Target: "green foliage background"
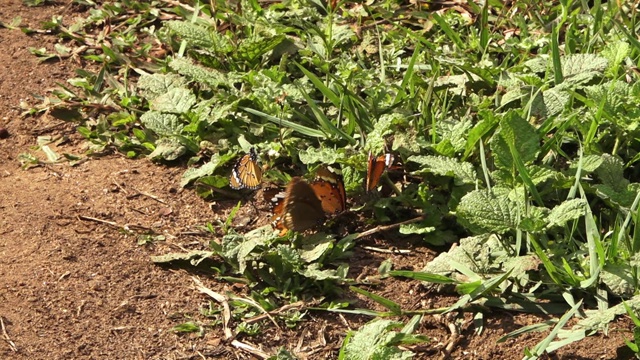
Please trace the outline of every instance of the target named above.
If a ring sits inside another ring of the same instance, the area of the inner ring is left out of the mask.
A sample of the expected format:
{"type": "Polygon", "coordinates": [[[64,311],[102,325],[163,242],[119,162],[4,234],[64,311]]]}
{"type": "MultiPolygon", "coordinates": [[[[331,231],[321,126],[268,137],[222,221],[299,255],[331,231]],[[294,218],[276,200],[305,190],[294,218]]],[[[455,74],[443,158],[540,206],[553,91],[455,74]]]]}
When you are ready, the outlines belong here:
{"type": "MultiPolygon", "coordinates": [[[[73,45],[90,44],[80,56],[101,66],[97,73],[81,70],[32,113],[47,110],[66,119],[83,119],[79,131],[92,144],[91,152],[120,151],[131,157],[147,156],[159,162],[187,161],[182,186],[196,184],[201,196],[220,196],[210,189],[227,187],[229,167],[235,156],[255,147],[269,168],[267,180],[280,182],[322,164],[340,164],[354,211],[371,211],[376,221],[398,222],[422,215],[422,220],[399,228],[398,236],[419,235],[427,245],[461,244],[432,261],[422,272],[385,272],[430,282],[455,282],[461,300],[447,310],[464,309],[475,303],[564,315],[548,339],[525,355],[532,357],[566,344],[567,340],[551,342],[577,308],[622,314],[620,298],[637,310],[639,249],[638,213],[639,105],[637,23],[634,8],[618,8],[615,2],[501,2],[469,3],[458,9],[390,1],[359,3],[292,0],[266,4],[256,2],[168,5],[164,2],[108,2],[98,6],[89,1],[77,1],[93,8],[88,18],[69,26],[60,18],[44,25],[69,42],[54,55],[36,48],[31,51],[45,60],[68,52],[73,45]],[[408,175],[392,196],[365,205],[362,186],[368,152],[395,154],[408,175]],[[108,18],[114,28],[107,39],[95,32],[108,18]]],[[[357,233],[339,239],[321,232],[310,238],[278,237],[264,227],[241,235],[228,228],[228,223],[215,225],[228,234],[203,257],[216,256],[225,271],[262,285],[263,291],[251,294],[268,310],[305,296],[311,288],[316,294],[333,295],[353,280],[347,278],[348,260],[357,233]]],[[[581,323],[583,328],[571,330],[565,338],[576,340],[608,324],[609,319],[581,323]]],[[[376,297],[396,315],[405,313],[397,305],[376,297]]],[[[345,307],[327,302],[325,309],[345,307]]]]}

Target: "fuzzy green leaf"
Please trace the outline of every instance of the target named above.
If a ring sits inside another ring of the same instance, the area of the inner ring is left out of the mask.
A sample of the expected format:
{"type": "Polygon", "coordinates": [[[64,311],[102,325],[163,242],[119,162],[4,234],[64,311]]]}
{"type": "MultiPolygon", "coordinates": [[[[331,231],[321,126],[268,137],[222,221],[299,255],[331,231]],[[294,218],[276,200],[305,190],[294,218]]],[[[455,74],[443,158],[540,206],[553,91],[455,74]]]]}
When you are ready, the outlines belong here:
{"type": "Polygon", "coordinates": [[[635,290],[635,285],[636,281],[634,278],[635,270],[627,264],[607,264],[600,273],[600,279],[610,293],[616,296],[625,298],[633,295],[635,290]]]}
{"type": "Polygon", "coordinates": [[[186,79],[180,75],[171,73],[167,74],[160,74],[156,73],[151,75],[147,74],[142,74],[137,84],[140,94],[150,101],[152,101],[157,97],[175,88],[185,87],[187,83],[186,79]]]}
{"type": "Polygon", "coordinates": [[[534,165],[528,167],[529,171],[529,175],[533,183],[537,185],[542,183],[547,180],[556,178],[560,178],[562,175],[558,172],[552,169],[534,165]]]}
{"type": "Polygon", "coordinates": [[[198,168],[190,168],[185,171],[182,176],[180,183],[182,187],[186,186],[194,180],[202,177],[212,175],[217,168],[221,165],[227,162],[230,156],[221,157],[219,154],[213,154],[210,161],[198,168]]]}
{"type": "Polygon", "coordinates": [[[534,99],[532,103],[532,108],[531,110],[532,114],[542,119],[556,115],[561,113],[568,104],[571,99],[571,95],[562,89],[558,88],[551,88],[553,89],[546,90],[538,94],[534,99]]]}
{"type": "Polygon", "coordinates": [[[196,266],[202,261],[207,258],[211,257],[214,253],[210,251],[193,250],[187,253],[170,253],[162,255],[156,256],[151,256],[152,261],[157,264],[165,264],[177,262],[184,262],[189,261],[192,265],[196,266]]]}
{"type": "Polygon", "coordinates": [[[467,135],[473,124],[470,117],[466,117],[456,121],[450,119],[438,122],[438,132],[443,141],[449,141],[454,151],[459,152],[465,148],[467,135]]]}
{"type": "Polygon", "coordinates": [[[165,160],[172,161],[177,159],[187,153],[188,149],[175,137],[164,137],[166,138],[161,138],[156,142],[154,151],[147,156],[150,158],[156,160],[164,159],[165,160]]]}
{"type": "Polygon", "coordinates": [[[221,255],[230,262],[237,265],[237,274],[243,274],[246,268],[247,264],[251,259],[250,255],[256,247],[264,245],[277,237],[277,235],[269,224],[251,231],[244,235],[232,234],[224,236],[222,240],[222,251],[221,255]]]}
{"type": "Polygon", "coordinates": [[[495,188],[493,192],[486,190],[476,190],[469,193],[462,198],[456,210],[459,219],[469,227],[472,231],[479,232],[493,232],[501,234],[517,228],[519,224],[519,219],[523,212],[520,205],[510,199],[504,191],[497,191],[495,188]]]}
{"type": "Polygon", "coordinates": [[[196,97],[189,89],[183,88],[174,88],[163,94],[157,97],[151,102],[150,107],[151,110],[161,112],[179,114],[187,113],[196,103],[196,97]]]}
{"type": "Polygon", "coordinates": [[[336,270],[330,269],[323,269],[321,264],[316,263],[312,263],[308,266],[300,269],[299,268],[298,273],[308,278],[313,279],[317,281],[332,280],[344,280],[339,274],[336,270]]]}
{"type": "Polygon", "coordinates": [[[345,359],[356,360],[381,360],[385,359],[394,360],[412,359],[413,353],[401,350],[392,343],[392,341],[397,333],[389,330],[393,328],[399,327],[403,324],[387,320],[374,320],[360,328],[352,337],[350,342],[346,346],[344,350],[345,359]]]}
{"type": "Polygon", "coordinates": [[[332,247],[334,239],[333,236],[322,233],[317,233],[305,239],[304,243],[303,243],[299,252],[300,256],[305,262],[310,263],[319,259],[332,247]]]}
{"type": "Polygon", "coordinates": [[[586,206],[586,200],[582,199],[573,199],[564,202],[557,206],[552,209],[548,217],[548,228],[555,226],[562,226],[566,223],[572,220],[575,220],[585,215],[586,211],[585,204],[586,206]]]}
{"type": "Polygon", "coordinates": [[[499,136],[492,141],[491,146],[496,156],[496,162],[503,167],[509,169],[515,166],[513,157],[510,149],[510,145],[514,148],[524,164],[531,162],[535,159],[540,148],[540,140],[535,128],[514,111],[511,111],[500,121],[499,136]]]}
{"type": "Polygon", "coordinates": [[[307,165],[312,164],[318,163],[329,164],[334,164],[345,157],[338,150],[326,147],[320,148],[315,148],[309,147],[309,148],[300,150],[298,154],[299,158],[302,163],[307,165]]]}
{"type": "Polygon", "coordinates": [[[608,154],[602,154],[602,163],[596,171],[596,173],[604,186],[610,187],[613,191],[618,192],[625,191],[629,183],[629,181],[623,177],[623,163],[619,158],[608,154]]]}
{"type": "Polygon", "coordinates": [[[183,40],[188,41],[191,45],[207,49],[213,49],[216,43],[212,40],[210,31],[203,27],[186,21],[168,21],[163,24],[183,40]]]}
{"type": "Polygon", "coordinates": [[[284,40],[287,38],[283,35],[279,35],[269,39],[259,38],[261,37],[254,38],[244,41],[239,45],[237,50],[236,55],[242,58],[246,61],[253,64],[257,60],[267,52],[272,50],[284,40]]]}
{"type": "Polygon", "coordinates": [[[185,58],[175,58],[168,64],[171,68],[180,74],[188,78],[208,85],[214,88],[221,86],[229,87],[233,85],[232,81],[224,74],[212,68],[206,68],[202,66],[194,64],[192,60],[185,58]]]}
{"type": "MultiPolygon", "coordinates": [[[[629,44],[623,41],[618,41],[614,42],[609,42],[602,51],[601,55],[605,57],[608,61],[610,68],[614,68],[623,63],[624,60],[629,56],[631,48],[629,44]]],[[[616,75],[612,74],[614,76],[616,75]]]]}
{"type": "MultiPolygon", "coordinates": [[[[604,160],[602,156],[596,155],[587,155],[582,158],[582,166],[581,171],[584,175],[584,173],[590,173],[595,171],[601,166],[604,160]]],[[[579,162],[577,159],[576,161],[572,162],[570,166],[571,169],[577,169],[579,162]]]]}
{"type": "Polygon", "coordinates": [[[584,83],[592,79],[596,76],[601,75],[607,67],[608,63],[607,58],[593,54],[572,54],[562,58],[562,73],[566,82],[570,84],[579,84],[584,83]]]}
{"type": "Polygon", "coordinates": [[[173,114],[162,113],[155,111],[148,111],[141,116],[140,120],[146,128],[153,131],[157,134],[163,136],[168,136],[180,134],[184,127],[179,118],[173,114]]]}
{"type": "Polygon", "coordinates": [[[501,247],[501,245],[495,236],[490,236],[485,234],[477,236],[460,239],[460,246],[451,248],[448,252],[444,252],[440,254],[426,265],[422,270],[423,272],[441,275],[447,275],[452,273],[460,267],[457,263],[473,272],[482,272],[482,268],[488,267],[492,259],[491,253],[493,250],[501,247]]]}
{"type": "Polygon", "coordinates": [[[460,162],[458,159],[441,156],[422,156],[421,155],[408,157],[408,161],[416,162],[425,167],[418,171],[418,173],[430,172],[437,175],[453,177],[455,180],[456,185],[469,184],[474,184],[477,179],[476,172],[472,164],[467,162],[460,162]]]}

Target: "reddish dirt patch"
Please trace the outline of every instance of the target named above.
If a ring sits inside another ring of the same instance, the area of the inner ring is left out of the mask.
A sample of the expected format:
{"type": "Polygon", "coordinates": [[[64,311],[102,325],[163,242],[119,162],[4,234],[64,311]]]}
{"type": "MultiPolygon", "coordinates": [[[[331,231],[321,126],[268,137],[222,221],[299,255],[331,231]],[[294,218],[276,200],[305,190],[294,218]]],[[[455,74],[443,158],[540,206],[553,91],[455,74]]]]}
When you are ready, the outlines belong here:
{"type": "MultiPolygon", "coordinates": [[[[31,152],[43,159],[43,155],[30,149],[39,135],[65,136],[70,139],[56,150],[60,152],[82,153],[82,142],[73,125],[45,116],[23,119],[19,105],[21,101],[36,103],[31,94],[40,94],[71,77],[76,65],[70,62],[39,63],[28,51],[29,46],[52,48],[57,38],[41,34],[28,36],[19,31],[0,28],[0,115],[0,126],[9,132],[0,137],[0,315],[7,334],[0,334],[0,358],[24,359],[119,358],[252,358],[224,341],[221,326],[208,327],[203,337],[178,335],[171,331],[172,327],[188,320],[206,324],[210,322],[198,313],[211,300],[193,289],[191,276],[199,276],[207,286],[218,292],[233,291],[242,296],[243,289],[232,287],[207,276],[158,267],[151,262],[150,256],[191,249],[205,249],[210,239],[202,235],[198,227],[218,219],[224,221],[235,200],[215,206],[213,211],[190,190],[182,191],[178,184],[183,168],[159,167],[145,160],[127,160],[117,155],[91,160],[74,167],[67,164],[43,166],[26,170],[21,169],[17,158],[20,153],[31,152]],[[144,246],[137,245],[137,234],[148,231],[166,235],[166,241],[144,246]]],[[[452,354],[453,359],[521,359],[524,347],[532,347],[547,334],[531,334],[499,344],[495,341],[510,331],[545,320],[534,316],[492,311],[485,314],[485,331],[477,336],[469,314],[425,317],[419,332],[432,337],[432,343],[416,349],[419,358],[438,358],[441,345],[448,343],[451,336],[449,324],[460,323],[459,341],[452,354]]],[[[346,331],[364,324],[369,318],[311,312],[295,330],[278,330],[267,325],[259,337],[239,339],[273,355],[280,346],[299,351],[301,358],[335,358],[346,331]]],[[[566,359],[607,359],[624,358],[624,338],[631,338],[629,320],[613,323],[608,335],[593,336],[563,349],[549,358],[566,359]]],[[[397,301],[406,309],[424,309],[450,305],[458,299],[452,295],[443,295],[416,282],[386,279],[369,290],[397,301]]],[[[359,246],[351,262],[351,275],[360,279],[376,275],[379,264],[390,256],[397,268],[419,270],[435,253],[417,244],[393,244],[414,251],[409,255],[389,255],[372,252],[359,246]]],[[[54,15],[62,15],[68,23],[78,9],[68,0],[44,7],[30,8],[23,6],[21,0],[5,0],[0,10],[0,21],[7,23],[16,16],[22,16],[22,24],[35,29],[54,15]]],[[[389,248],[389,241],[374,238],[362,241],[362,245],[389,248]]],[[[367,299],[346,293],[359,300],[358,307],[385,310],[367,299]]],[[[247,206],[245,212],[256,211],[247,206]]]]}

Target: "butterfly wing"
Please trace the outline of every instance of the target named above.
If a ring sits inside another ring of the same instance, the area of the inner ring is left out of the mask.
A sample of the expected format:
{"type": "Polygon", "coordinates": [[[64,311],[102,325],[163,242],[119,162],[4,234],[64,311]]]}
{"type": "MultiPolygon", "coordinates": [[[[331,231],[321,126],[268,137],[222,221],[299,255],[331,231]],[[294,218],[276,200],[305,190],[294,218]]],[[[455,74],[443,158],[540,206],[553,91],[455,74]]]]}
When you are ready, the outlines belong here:
{"type": "Polygon", "coordinates": [[[369,152],[367,172],[366,181],[365,187],[367,192],[371,192],[377,187],[381,177],[384,172],[392,163],[394,158],[392,154],[388,153],[374,158],[373,153],[369,152]]]}
{"type": "Polygon", "coordinates": [[[249,153],[240,158],[236,164],[235,164],[230,177],[230,187],[235,190],[244,189],[256,189],[260,187],[262,176],[262,170],[257,162],[257,154],[254,148],[251,148],[249,153]]]}
{"type": "Polygon", "coordinates": [[[281,220],[286,228],[296,231],[303,231],[321,223],[324,221],[324,213],[321,201],[318,198],[311,185],[298,177],[294,177],[287,186],[286,195],[282,212],[281,220]]]}
{"type": "Polygon", "coordinates": [[[343,182],[340,176],[332,172],[326,166],[321,166],[316,172],[316,179],[310,184],[316,196],[320,201],[324,212],[328,214],[334,214],[342,212],[346,209],[346,193],[343,182]]]}
{"type": "Polygon", "coordinates": [[[266,196],[271,203],[271,210],[272,214],[270,219],[272,227],[286,233],[286,229],[282,220],[283,218],[284,207],[286,195],[286,191],[279,191],[279,189],[272,189],[276,191],[267,194],[265,191],[266,196]]]}

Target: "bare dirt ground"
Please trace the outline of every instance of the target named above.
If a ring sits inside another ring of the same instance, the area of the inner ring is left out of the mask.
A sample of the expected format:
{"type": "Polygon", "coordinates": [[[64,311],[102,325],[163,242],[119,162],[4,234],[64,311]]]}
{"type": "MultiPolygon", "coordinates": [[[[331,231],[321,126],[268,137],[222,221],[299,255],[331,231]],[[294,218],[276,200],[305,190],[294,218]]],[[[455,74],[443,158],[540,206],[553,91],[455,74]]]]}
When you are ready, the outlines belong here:
{"type": "MultiPolygon", "coordinates": [[[[209,321],[199,311],[210,300],[193,288],[192,276],[197,276],[209,287],[217,292],[233,291],[241,295],[244,290],[203,275],[155,266],[149,256],[190,249],[204,249],[210,238],[183,234],[207,223],[226,218],[230,207],[223,204],[211,208],[190,189],[180,190],[179,179],[185,168],[157,166],[146,160],[129,160],[117,154],[92,159],[74,167],[66,163],[21,169],[17,155],[27,152],[44,159],[44,155],[32,149],[39,135],[67,138],[55,151],[82,154],[82,138],[76,133],[74,124],[64,123],[48,116],[21,117],[20,101],[37,103],[32,94],[42,94],[72,76],[77,64],[72,61],[41,63],[27,51],[29,47],[52,49],[58,38],[44,34],[26,35],[19,31],[0,27],[0,128],[8,129],[9,137],[0,139],[0,320],[0,359],[250,359],[254,357],[224,342],[221,326],[207,327],[203,336],[175,334],[171,328],[190,319],[206,325],[209,321]],[[126,226],[133,229],[151,229],[168,237],[166,241],[144,246],[138,245],[136,238],[120,230],[126,226]],[[81,217],[99,219],[113,223],[85,220],[81,217]]],[[[295,330],[271,328],[256,337],[239,339],[273,355],[280,346],[300,350],[299,356],[311,359],[334,358],[347,330],[356,328],[370,319],[311,312],[295,330]]],[[[545,320],[535,316],[495,311],[487,313],[484,333],[476,334],[467,314],[451,357],[457,359],[522,359],[524,347],[533,347],[546,333],[527,335],[500,344],[495,341],[510,331],[545,320]]],[[[630,321],[624,319],[612,324],[608,335],[593,336],[547,357],[557,359],[606,359],[629,358],[623,339],[632,338],[630,321]]],[[[438,294],[416,282],[390,280],[368,290],[393,299],[407,308],[419,309],[450,305],[458,299],[454,296],[438,294]]],[[[19,0],[4,0],[0,10],[0,21],[7,23],[17,16],[22,17],[22,25],[35,28],[54,15],[63,15],[66,22],[82,14],[67,0],[43,7],[28,8],[19,0]]],[[[425,317],[419,332],[432,338],[431,343],[416,350],[421,359],[441,358],[440,346],[452,340],[447,318],[425,317]]],[[[381,261],[387,257],[358,248],[351,264],[351,276],[374,275],[381,261]]],[[[409,256],[391,255],[399,268],[419,270],[435,252],[416,244],[401,244],[415,250],[409,256]]],[[[389,247],[388,238],[366,239],[366,244],[389,247]]],[[[383,310],[361,298],[359,306],[383,310]]]]}

